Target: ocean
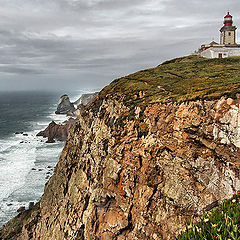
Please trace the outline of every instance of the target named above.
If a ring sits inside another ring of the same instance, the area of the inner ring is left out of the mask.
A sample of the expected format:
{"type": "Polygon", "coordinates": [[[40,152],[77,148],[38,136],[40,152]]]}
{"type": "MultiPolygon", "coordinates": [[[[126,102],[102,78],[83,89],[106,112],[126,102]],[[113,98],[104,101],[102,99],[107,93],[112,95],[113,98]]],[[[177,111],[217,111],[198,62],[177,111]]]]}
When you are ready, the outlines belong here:
{"type": "MultiPolygon", "coordinates": [[[[47,141],[41,137],[36,137],[37,133],[42,130],[53,120],[58,123],[64,122],[67,118],[65,115],[56,115],[55,112],[59,97],[65,93],[53,92],[33,92],[0,92],[0,227],[17,214],[17,209],[22,206],[28,208],[29,202],[38,202],[43,193],[45,184],[52,174],[64,145],[63,141],[50,144],[45,142],[47,141]]],[[[80,97],[83,92],[90,92],[88,91],[80,91],[68,94],[73,102],[80,97]]]]}

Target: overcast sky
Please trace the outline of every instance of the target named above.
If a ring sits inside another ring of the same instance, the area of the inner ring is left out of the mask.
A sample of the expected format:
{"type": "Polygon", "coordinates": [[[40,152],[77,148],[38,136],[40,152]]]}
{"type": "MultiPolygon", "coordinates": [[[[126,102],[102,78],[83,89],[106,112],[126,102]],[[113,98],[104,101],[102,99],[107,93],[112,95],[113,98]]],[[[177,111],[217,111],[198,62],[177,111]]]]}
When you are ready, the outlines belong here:
{"type": "Polygon", "coordinates": [[[207,43],[213,40],[219,41],[219,30],[223,23],[223,17],[229,9],[233,16],[235,25],[240,27],[240,7],[239,0],[214,0],[210,1],[202,0],[0,0],[0,90],[16,90],[35,89],[62,90],[103,87],[114,79],[142,69],[156,66],[167,59],[190,54],[203,43],[207,43]]]}

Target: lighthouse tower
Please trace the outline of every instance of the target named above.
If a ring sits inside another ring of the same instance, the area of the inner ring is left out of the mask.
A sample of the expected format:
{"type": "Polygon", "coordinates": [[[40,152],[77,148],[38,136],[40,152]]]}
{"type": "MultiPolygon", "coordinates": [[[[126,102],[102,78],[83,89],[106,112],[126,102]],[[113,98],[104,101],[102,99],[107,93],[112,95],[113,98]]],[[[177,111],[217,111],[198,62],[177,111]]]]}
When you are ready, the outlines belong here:
{"type": "Polygon", "coordinates": [[[220,30],[221,34],[220,37],[220,44],[225,45],[231,46],[232,45],[236,45],[236,26],[233,26],[233,22],[232,17],[229,12],[228,13],[224,18],[224,25],[220,30]]]}

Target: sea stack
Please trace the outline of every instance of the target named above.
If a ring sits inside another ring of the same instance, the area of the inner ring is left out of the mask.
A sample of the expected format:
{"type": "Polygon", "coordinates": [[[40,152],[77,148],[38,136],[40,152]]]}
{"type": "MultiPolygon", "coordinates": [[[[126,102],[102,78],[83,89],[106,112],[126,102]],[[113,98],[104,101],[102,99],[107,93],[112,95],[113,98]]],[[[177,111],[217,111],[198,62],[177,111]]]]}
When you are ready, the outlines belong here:
{"type": "Polygon", "coordinates": [[[63,124],[58,124],[53,121],[50,123],[46,129],[38,133],[37,136],[42,136],[48,138],[48,139],[47,143],[51,143],[54,142],[54,139],[60,141],[66,141],[67,139],[69,129],[72,125],[74,123],[74,119],[70,119],[70,120],[66,122],[66,123],[62,125],[63,124]]]}
{"type": "Polygon", "coordinates": [[[55,113],[58,114],[68,114],[69,112],[73,112],[77,109],[75,109],[73,103],[71,103],[69,98],[68,95],[64,94],[66,95],[61,96],[58,103],[57,110],[55,113]]]}

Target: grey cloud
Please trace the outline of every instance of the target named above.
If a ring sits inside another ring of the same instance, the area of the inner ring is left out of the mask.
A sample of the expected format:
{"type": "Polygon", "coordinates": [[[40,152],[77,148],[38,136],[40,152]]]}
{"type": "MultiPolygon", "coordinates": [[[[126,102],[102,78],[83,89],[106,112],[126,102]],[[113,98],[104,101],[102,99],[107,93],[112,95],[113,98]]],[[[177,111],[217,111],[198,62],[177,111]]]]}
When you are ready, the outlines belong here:
{"type": "Polygon", "coordinates": [[[27,68],[15,66],[9,66],[5,65],[7,66],[0,66],[0,73],[4,73],[17,74],[44,74],[44,71],[42,70],[40,70],[27,67],[29,68],[27,68]]]}

